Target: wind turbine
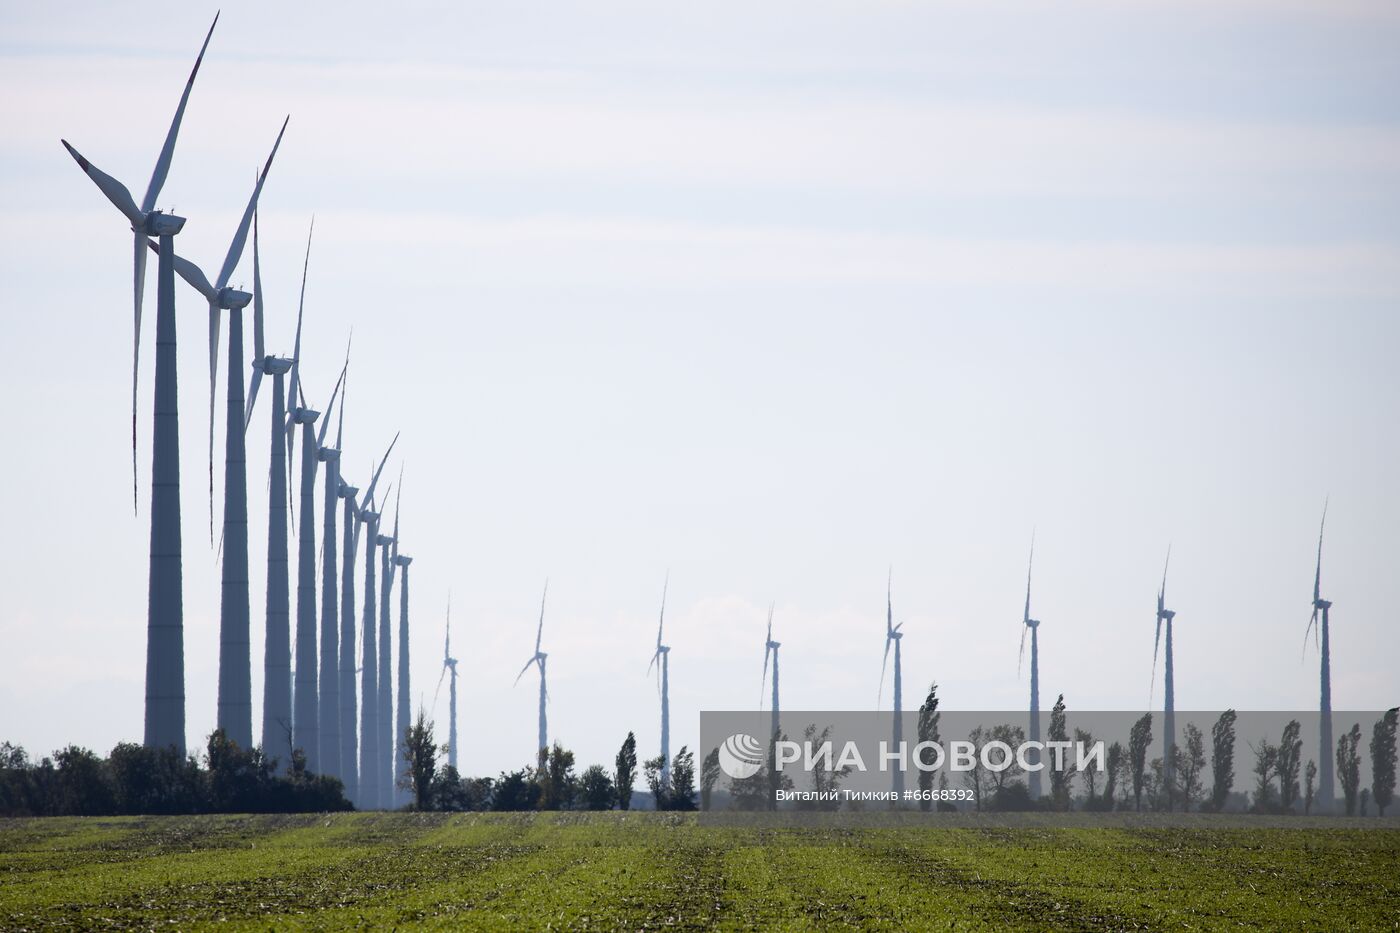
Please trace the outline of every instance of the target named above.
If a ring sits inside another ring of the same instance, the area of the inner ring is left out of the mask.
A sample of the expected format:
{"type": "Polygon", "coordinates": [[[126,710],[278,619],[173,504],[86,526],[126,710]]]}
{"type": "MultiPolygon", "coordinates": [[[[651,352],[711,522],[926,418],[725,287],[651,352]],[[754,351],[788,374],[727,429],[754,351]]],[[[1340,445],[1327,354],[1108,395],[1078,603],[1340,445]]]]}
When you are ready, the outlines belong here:
{"type": "Polygon", "coordinates": [[[342,479],[336,493],[343,501],[343,549],[345,557],[341,577],[340,610],[339,714],[341,735],[340,758],[341,778],[345,785],[347,799],[359,801],[358,774],[358,744],[356,728],[357,704],[355,677],[357,669],[354,633],[355,607],[355,559],[354,540],[358,517],[356,505],[357,488],[346,484],[342,479]]]}
{"type": "Polygon", "coordinates": [[[1174,763],[1173,756],[1175,736],[1174,723],[1174,670],[1173,647],[1173,623],[1175,612],[1165,607],[1165,586],[1170,558],[1170,548],[1169,544],[1161,586],[1157,598],[1156,621],[1156,633],[1154,643],[1153,670],[1153,681],[1155,685],[1155,666],[1164,623],[1166,634],[1164,665],[1164,736],[1163,771],[1165,782],[1168,788],[1172,787],[1174,780],[1174,763]]]}
{"type": "MultiPolygon", "coordinates": [[[[212,285],[198,265],[177,255],[173,259],[176,273],[208,300],[210,315],[211,384],[210,389],[210,516],[212,537],[213,503],[212,464],[218,324],[220,310],[230,310],[229,372],[227,378],[225,487],[221,565],[220,652],[217,716],[216,722],[240,748],[252,748],[252,724],[248,544],[245,427],[246,422],[242,380],[243,358],[243,327],[242,312],[254,295],[227,286],[228,280],[240,262],[260,194],[287,125],[284,121],[226,254],[216,284],[212,285]]],[[[146,240],[152,251],[159,252],[155,242],[146,240]]]]}
{"type": "Polygon", "coordinates": [[[443,677],[450,674],[449,689],[449,721],[448,766],[455,771],[458,767],[457,740],[457,694],[456,690],[457,672],[457,659],[451,656],[450,645],[450,617],[451,597],[449,592],[447,611],[446,633],[444,647],[443,667],[435,694],[433,707],[436,709],[437,696],[440,691],[443,677]]]}
{"type": "MultiPolygon", "coordinates": [[[[318,437],[317,460],[325,464],[326,474],[323,506],[320,659],[318,721],[320,729],[320,751],[323,772],[338,777],[342,775],[342,743],[338,628],[340,623],[337,589],[339,582],[336,530],[336,515],[340,486],[339,467],[340,447],[328,447],[323,444],[331,416],[329,410],[318,437]]],[[[337,386],[338,391],[343,389],[349,362],[349,345],[337,386]]],[[[343,413],[344,401],[343,394],[340,401],[343,413]]]]}
{"type": "Polygon", "coordinates": [[[60,140],[67,151],[104,194],[128,218],[133,234],[134,336],[133,347],[132,420],[133,507],[137,505],[137,400],[141,325],[146,259],[146,237],[174,236],[180,231],[186,219],[154,208],[169,171],[178,133],[193,85],[219,17],[216,13],[184,88],[142,201],[138,208],[126,185],[98,169],[65,140],[60,140]]]}
{"type": "Polygon", "coordinates": [[[391,615],[391,597],[395,572],[391,548],[396,542],[395,536],[379,534],[376,540],[380,555],[380,574],[382,582],[379,593],[378,680],[377,701],[378,705],[379,751],[378,759],[380,806],[387,808],[391,806],[395,793],[393,776],[395,749],[392,700],[391,615]]]}
{"type": "MultiPolygon", "coordinates": [[[[269,479],[269,502],[266,601],[266,624],[261,742],[264,752],[270,754],[290,731],[292,722],[291,661],[287,495],[287,467],[282,439],[285,404],[285,375],[291,370],[291,360],[264,354],[264,332],[256,228],[254,246],[255,268],[254,278],[255,338],[254,383],[264,374],[273,377],[269,479]]],[[[250,391],[247,419],[251,419],[255,393],[250,391]]]]}
{"type": "Polygon", "coordinates": [[[396,435],[375,472],[365,496],[365,506],[358,511],[352,552],[357,545],[361,528],[368,528],[365,555],[364,607],[362,620],[360,750],[359,774],[360,806],[366,808],[379,806],[380,797],[379,732],[377,695],[378,685],[375,624],[376,574],[374,555],[380,515],[375,509],[374,491],[389,455],[398,439],[396,435]]]}
{"type": "Polygon", "coordinates": [[[158,237],[159,249],[152,455],[149,576],[144,745],[159,748],[174,746],[182,757],[185,752],[185,719],[182,585],[179,483],[176,329],[174,298],[173,237],[181,231],[186,219],[154,208],[168,174],[184,110],[217,19],[217,14],[190,74],[139,208],[125,185],[95,167],[64,139],[62,144],[86,174],[127,219],[133,232],[134,310],[132,409],[133,508],[137,502],[136,440],[137,394],[146,236],[158,237]]]}
{"type": "MultiPolygon", "coordinates": [[[[398,667],[395,753],[392,774],[397,774],[405,762],[405,737],[410,725],[409,584],[409,567],[413,558],[399,553],[398,506],[396,499],[393,566],[402,570],[400,588],[400,616],[398,636],[398,667]]],[[[400,791],[398,798],[400,803],[407,803],[407,791],[400,791]]],[[[397,489],[401,495],[402,475],[397,489]]]]}
{"type": "Polygon", "coordinates": [[[772,681],[772,698],[770,742],[775,741],[779,731],[780,710],[779,695],[779,653],[780,643],[772,640],[772,621],[774,610],[774,604],[770,604],[765,641],[764,666],[760,689],[760,711],[762,707],[763,686],[767,683],[768,662],[771,653],[773,674],[772,681]]]}
{"type": "MultiPolygon", "coordinates": [[[[1018,661],[1018,678],[1020,662],[1024,657],[1026,634],[1030,633],[1031,647],[1030,702],[1028,740],[1037,744],[1040,740],[1040,723],[1038,653],[1038,628],[1040,621],[1032,618],[1030,613],[1031,591],[1031,578],[1033,566],[1034,538],[1033,534],[1028,565],[1027,584],[1020,654],[1018,661]]],[[[1029,791],[1032,801],[1039,801],[1042,791],[1041,772],[1037,770],[1028,771],[1029,791]]]]}
{"type": "Polygon", "coordinates": [[[1312,602],[1313,611],[1304,640],[1305,652],[1307,635],[1310,631],[1317,640],[1320,614],[1320,733],[1318,803],[1319,812],[1329,813],[1335,805],[1330,668],[1330,642],[1329,611],[1333,603],[1321,597],[1320,574],[1323,538],[1327,508],[1325,500],[1318,541],[1317,559],[1312,602]]]}
{"type": "MultiPolygon", "coordinates": [[[[891,595],[892,569],[887,582],[887,628],[884,657],[877,699],[883,690],[885,667],[888,663],[891,644],[894,648],[893,711],[892,722],[892,747],[897,749],[902,746],[902,676],[901,655],[902,623],[895,625],[892,618],[892,599],[891,595]]],[[[892,771],[892,786],[897,795],[902,795],[904,780],[903,771],[895,767],[892,771]]]]}
{"type": "Polygon", "coordinates": [[[539,623],[534,653],[518,674],[514,684],[517,684],[531,665],[538,665],[540,677],[538,726],[538,749],[539,769],[543,771],[547,762],[548,748],[547,715],[546,707],[548,695],[547,691],[546,668],[547,654],[541,650],[543,617],[548,587],[548,580],[546,580],[542,597],[539,623]]]}
{"type": "Polygon", "coordinates": [[[669,572],[663,585],[663,592],[655,651],[648,668],[648,674],[654,666],[659,667],[658,671],[661,712],[660,752],[661,756],[661,784],[669,787],[670,768],[669,741],[669,666],[668,662],[670,647],[663,644],[664,612],[669,579],[669,572]]]}

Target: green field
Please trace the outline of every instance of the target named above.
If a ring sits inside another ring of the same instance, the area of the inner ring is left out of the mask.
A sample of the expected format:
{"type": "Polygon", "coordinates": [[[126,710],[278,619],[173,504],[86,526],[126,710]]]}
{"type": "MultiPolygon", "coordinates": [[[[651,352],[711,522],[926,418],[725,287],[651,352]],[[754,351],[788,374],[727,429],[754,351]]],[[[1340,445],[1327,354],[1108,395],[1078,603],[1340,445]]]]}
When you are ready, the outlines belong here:
{"type": "Polygon", "coordinates": [[[702,825],[692,816],[653,814],[369,814],[0,820],[0,929],[219,926],[257,928],[435,925],[444,927],[620,929],[721,927],[811,929],[842,925],[896,929],[1187,929],[1241,927],[1260,929],[1396,929],[1400,911],[1400,831],[1328,829],[1010,828],[990,825],[956,828],[764,829],[702,825]]]}

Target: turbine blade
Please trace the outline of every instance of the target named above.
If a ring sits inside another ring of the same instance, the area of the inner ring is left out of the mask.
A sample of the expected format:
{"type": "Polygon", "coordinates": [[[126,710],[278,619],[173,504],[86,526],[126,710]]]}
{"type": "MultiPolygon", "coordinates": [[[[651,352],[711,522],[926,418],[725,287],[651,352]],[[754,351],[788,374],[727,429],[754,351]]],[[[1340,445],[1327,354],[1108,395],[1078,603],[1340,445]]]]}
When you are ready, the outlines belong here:
{"type": "MultiPolygon", "coordinates": [[[[290,372],[290,383],[288,392],[289,408],[294,407],[298,389],[301,338],[304,307],[304,297],[309,265],[309,255],[314,227],[314,215],[309,230],[304,262],[303,273],[299,302],[297,324],[294,343],[294,350],[290,372]]],[[[288,451],[288,468],[290,473],[292,459],[294,422],[289,413],[285,432],[288,451]]],[[[291,488],[293,484],[289,482],[288,486],[290,503],[291,488]]]]}
{"type": "Polygon", "coordinates": [[[887,636],[893,631],[892,612],[892,566],[891,564],[887,577],[887,636]]]}
{"type": "Polygon", "coordinates": [[[374,492],[387,460],[395,445],[399,437],[399,433],[396,433],[373,475],[372,481],[367,492],[364,495],[364,500],[367,504],[373,501],[374,492]]]}
{"type": "Polygon", "coordinates": [[[214,489],[214,445],[217,371],[218,367],[218,352],[220,332],[220,308],[214,297],[209,298],[209,350],[210,374],[208,452],[208,470],[209,516],[211,544],[213,539],[214,515],[213,493],[214,489]]]}
{"type": "Polygon", "coordinates": [[[664,616],[666,600],[669,583],[669,571],[668,569],[663,586],[663,594],[658,625],[657,644],[658,651],[662,644],[664,621],[664,616]]]}
{"type": "Polygon", "coordinates": [[[1033,529],[1033,534],[1028,562],[1028,567],[1025,606],[1024,612],[1023,623],[1028,624],[1030,620],[1031,585],[1032,577],[1034,548],[1035,542],[1035,533],[1033,529]]]}
{"type": "Polygon", "coordinates": [[[1149,710],[1151,707],[1155,689],[1155,672],[1161,633],[1161,616],[1159,615],[1156,622],[1156,634],[1154,640],[1154,650],[1149,693],[1149,710]]]}
{"type": "Polygon", "coordinates": [[[760,712],[763,708],[764,698],[766,683],[766,675],[768,667],[768,660],[771,649],[766,641],[765,646],[763,670],[761,678],[760,691],[760,701],[759,706],[760,712]]]}
{"type": "Polygon", "coordinates": [[[103,193],[128,219],[134,230],[140,230],[144,227],[143,213],[137,206],[128,189],[121,182],[94,166],[65,140],[60,140],[66,149],[86,174],[90,177],[103,193]]]}
{"type": "Polygon", "coordinates": [[[1323,537],[1325,529],[1325,522],[1329,499],[1325,499],[1323,515],[1320,526],[1317,554],[1317,559],[1313,599],[1315,604],[1321,599],[1320,592],[1320,571],[1322,551],[1323,537]]]}
{"type": "Polygon", "coordinates": [[[519,681],[528,670],[530,666],[536,663],[536,658],[533,657],[521,670],[514,682],[513,685],[518,685],[519,681]]]}
{"type": "Polygon", "coordinates": [[[137,437],[138,385],[142,307],[146,263],[145,244],[146,236],[141,232],[134,232],[134,331],[133,354],[132,405],[132,457],[133,479],[133,508],[135,513],[138,508],[137,437]]]}
{"type": "Polygon", "coordinates": [[[263,372],[261,368],[255,368],[250,379],[245,415],[245,434],[250,424],[263,372]]]}
{"type": "Polygon", "coordinates": [[[154,208],[156,200],[168,174],[178,133],[191,90],[220,14],[216,14],[186,84],[144,197],[142,211],[147,213],[154,208]]]}
{"type": "Polygon", "coordinates": [[[404,465],[402,463],[398,482],[395,503],[395,514],[393,530],[393,558],[397,558],[399,554],[399,519],[404,465]]]}
{"type": "MultiPolygon", "coordinates": [[[[338,422],[336,442],[336,449],[343,450],[342,444],[343,440],[343,420],[345,408],[345,397],[343,395],[338,416],[338,422]]],[[[350,354],[350,345],[353,338],[353,329],[352,327],[350,337],[347,341],[346,357],[342,372],[344,376],[348,376],[348,366],[350,354]]],[[[348,396],[348,380],[345,386],[345,392],[348,396]]]]}
{"type": "Polygon", "coordinates": [[[542,640],[542,628],[549,581],[547,579],[545,584],[541,602],[541,606],[539,622],[537,630],[537,637],[535,649],[537,656],[540,651],[542,640]]]}
{"type": "Polygon", "coordinates": [[[1162,602],[1162,608],[1166,607],[1165,606],[1164,598],[1165,594],[1165,585],[1170,561],[1171,551],[1171,544],[1169,543],[1163,574],[1160,592],[1160,599],[1162,602]]]}
{"type": "Polygon", "coordinates": [[[290,118],[287,116],[262,171],[259,175],[254,189],[221,268],[217,282],[219,288],[226,286],[241,257],[260,194],[290,118]]]}
{"type": "Polygon", "coordinates": [[[336,401],[344,382],[346,369],[343,367],[336,383],[325,414],[322,419],[317,438],[317,448],[325,447],[325,438],[327,434],[332,412],[335,407],[336,401]]]}
{"type": "Polygon", "coordinates": [[[1026,635],[1029,628],[1028,624],[1023,624],[1021,635],[1020,648],[1020,653],[1018,657],[1018,680],[1021,675],[1022,665],[1024,658],[1026,635]]]}
{"type": "Polygon", "coordinates": [[[888,663],[890,646],[893,639],[887,635],[885,644],[884,657],[882,661],[882,665],[880,681],[877,691],[877,709],[879,706],[883,691],[883,684],[888,663]]]}
{"type": "Polygon", "coordinates": [[[260,256],[257,213],[255,210],[253,222],[254,242],[254,271],[253,276],[254,290],[254,351],[255,361],[260,363],[265,355],[264,314],[260,272],[260,256]]]}

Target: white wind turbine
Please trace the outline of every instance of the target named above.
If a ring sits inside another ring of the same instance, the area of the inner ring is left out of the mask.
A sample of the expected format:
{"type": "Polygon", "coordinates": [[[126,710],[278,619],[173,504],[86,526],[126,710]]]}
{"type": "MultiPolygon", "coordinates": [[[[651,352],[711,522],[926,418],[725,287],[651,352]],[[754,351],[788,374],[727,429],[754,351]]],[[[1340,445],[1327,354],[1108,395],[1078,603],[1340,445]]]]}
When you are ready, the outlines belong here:
{"type": "Polygon", "coordinates": [[[648,668],[648,674],[653,667],[658,667],[659,688],[661,708],[660,752],[661,756],[661,780],[663,785],[668,785],[670,772],[669,737],[669,655],[670,647],[663,644],[664,612],[669,579],[668,572],[664,584],[655,650],[648,668]]]}
{"type": "MultiPolygon", "coordinates": [[[[1032,618],[1030,613],[1031,595],[1031,574],[1033,566],[1034,536],[1033,531],[1028,567],[1026,597],[1023,621],[1020,658],[1018,658],[1018,678],[1020,661],[1024,656],[1026,636],[1029,631],[1031,643],[1030,703],[1028,736],[1030,742],[1040,742],[1039,680],[1038,661],[1038,628],[1040,621],[1032,618]]],[[[1030,797],[1034,800],[1039,800],[1042,792],[1041,774],[1039,770],[1028,771],[1030,797]]]]}
{"type": "Polygon", "coordinates": [[[443,679],[450,675],[449,686],[449,717],[448,766],[455,770],[458,768],[457,734],[457,659],[452,657],[450,647],[450,620],[451,596],[449,592],[446,619],[446,630],[442,671],[435,693],[433,707],[435,711],[443,679]]]}
{"type": "MultiPolygon", "coordinates": [[[[892,740],[894,749],[902,745],[902,676],[901,657],[902,623],[895,625],[892,620],[892,600],[891,596],[892,570],[887,582],[887,629],[879,690],[877,692],[877,705],[879,695],[882,694],[885,667],[888,663],[891,644],[894,648],[893,711],[892,721],[892,740]]],[[[897,795],[902,794],[904,781],[902,771],[895,767],[892,771],[892,786],[897,795]]]]}
{"type": "Polygon", "coordinates": [[[65,140],[60,140],[66,149],[104,194],[129,220],[133,232],[134,288],[134,324],[132,402],[132,436],[133,506],[137,502],[136,461],[137,395],[143,296],[145,276],[147,236],[173,236],[182,229],[185,219],[155,209],[156,201],[168,175],[179,130],[191,90],[219,17],[216,13],[183,91],[142,202],[139,208],[125,185],[95,167],[65,140]]]}
{"type": "Polygon", "coordinates": [[[132,422],[133,504],[136,508],[136,402],[146,242],[148,234],[159,239],[158,285],[152,447],[151,544],[148,584],[148,616],[144,742],[149,747],[174,747],[183,756],[185,749],[185,718],[182,583],[179,484],[176,325],[174,301],[173,237],[181,231],[185,218],[156,210],[154,206],[168,174],[179,129],[192,86],[215,25],[211,26],[182,94],[140,207],[124,184],[98,169],[63,139],[64,147],[104,194],[126,217],[133,232],[134,336],[133,345],[132,422]]]}
{"type": "Polygon", "coordinates": [[[763,688],[767,683],[767,673],[770,654],[772,659],[772,694],[770,742],[776,740],[780,726],[779,677],[779,649],[782,643],[772,640],[772,622],[775,605],[770,603],[764,649],[764,663],[760,689],[760,711],[763,703],[763,688]]]}
{"type": "Polygon", "coordinates": [[[538,719],[538,754],[540,771],[544,769],[548,757],[547,703],[548,697],[546,671],[547,654],[542,649],[542,627],[549,580],[546,580],[542,597],[540,615],[534,654],[524,666],[515,680],[516,685],[527,670],[533,665],[538,665],[540,677],[538,719]]]}

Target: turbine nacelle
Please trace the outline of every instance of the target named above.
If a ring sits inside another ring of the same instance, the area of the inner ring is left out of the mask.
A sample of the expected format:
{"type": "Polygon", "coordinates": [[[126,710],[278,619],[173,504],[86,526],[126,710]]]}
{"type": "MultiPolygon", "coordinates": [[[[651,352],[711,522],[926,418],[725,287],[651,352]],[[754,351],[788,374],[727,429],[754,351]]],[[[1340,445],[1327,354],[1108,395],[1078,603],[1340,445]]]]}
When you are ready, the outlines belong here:
{"type": "Polygon", "coordinates": [[[393,565],[397,567],[408,567],[414,558],[403,555],[396,555],[392,560],[393,565]]]}
{"type": "Polygon", "coordinates": [[[1330,610],[1332,603],[1330,600],[1320,599],[1320,598],[1314,601],[1314,608],[1318,610],[1330,610]]]}
{"type": "Polygon", "coordinates": [[[292,422],[298,424],[307,425],[314,424],[319,417],[320,412],[316,410],[301,407],[297,407],[292,410],[289,417],[292,422]]]}
{"type": "Polygon", "coordinates": [[[215,301],[220,308],[226,310],[239,310],[247,306],[253,299],[253,294],[228,286],[218,289],[215,301]]]}
{"type": "MultiPolygon", "coordinates": [[[[179,233],[186,222],[186,218],[157,210],[152,210],[143,216],[139,224],[133,224],[133,232],[156,236],[173,236],[179,233]]],[[[86,163],[84,159],[80,159],[80,164],[86,163]]]]}
{"type": "Polygon", "coordinates": [[[353,499],[357,495],[359,491],[358,487],[348,485],[344,483],[340,483],[338,487],[337,494],[339,498],[353,499]]]}
{"type": "Polygon", "coordinates": [[[1176,613],[1172,610],[1163,609],[1159,611],[1159,619],[1169,622],[1173,620],[1176,613]]]}
{"type": "Polygon", "coordinates": [[[341,452],[337,448],[322,447],[318,449],[317,455],[320,462],[334,462],[339,461],[341,452]]]}
{"type": "Polygon", "coordinates": [[[395,543],[396,539],[390,535],[378,534],[375,541],[377,546],[386,548],[395,543]]]}
{"type": "Polygon", "coordinates": [[[253,369],[265,375],[284,375],[289,372],[292,366],[292,360],[273,356],[267,356],[255,361],[251,364],[253,369]]]}
{"type": "Polygon", "coordinates": [[[1029,628],[1034,629],[1039,628],[1037,627],[1041,624],[1039,619],[1024,619],[1024,625],[1029,628]]]}

